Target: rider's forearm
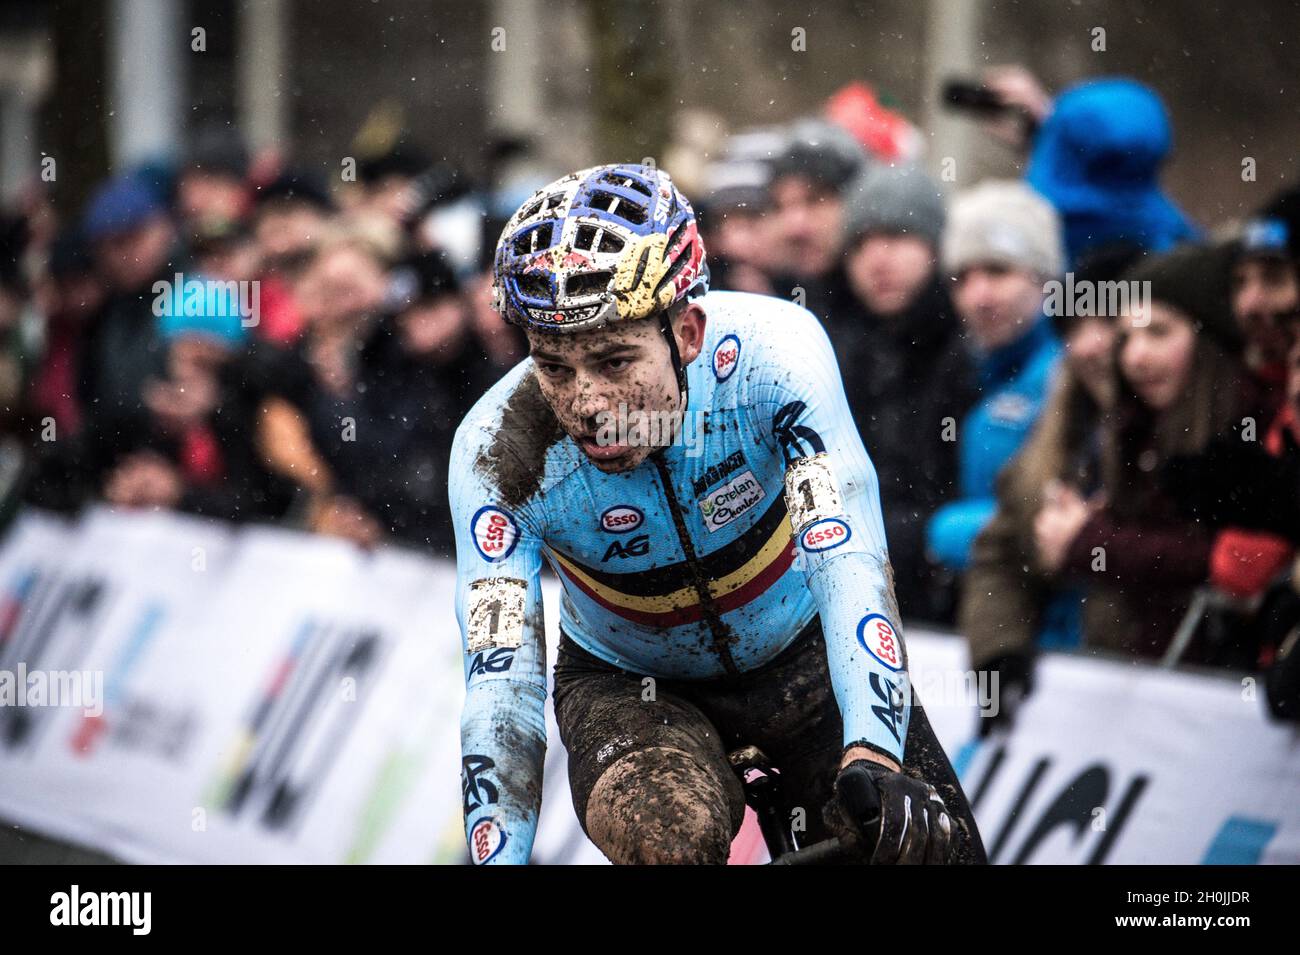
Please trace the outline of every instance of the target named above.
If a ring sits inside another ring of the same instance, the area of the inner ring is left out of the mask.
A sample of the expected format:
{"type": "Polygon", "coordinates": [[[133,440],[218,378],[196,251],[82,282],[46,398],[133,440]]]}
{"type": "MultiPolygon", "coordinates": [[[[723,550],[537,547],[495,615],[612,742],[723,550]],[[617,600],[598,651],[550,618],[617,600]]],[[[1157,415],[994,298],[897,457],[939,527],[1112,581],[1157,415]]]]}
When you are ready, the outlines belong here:
{"type": "Polygon", "coordinates": [[[809,584],[819,608],[833,687],[843,720],[843,740],[845,747],[863,744],[901,763],[910,715],[910,694],[907,682],[906,653],[884,569],[877,556],[864,552],[838,554],[810,569],[809,584]]]}
{"type": "Polygon", "coordinates": [[[473,684],[468,690],[461,720],[462,760],[462,793],[467,841],[474,864],[525,864],[529,861],[540,812],[546,733],[544,717],[545,687],[528,680],[500,679],[473,684]]]}

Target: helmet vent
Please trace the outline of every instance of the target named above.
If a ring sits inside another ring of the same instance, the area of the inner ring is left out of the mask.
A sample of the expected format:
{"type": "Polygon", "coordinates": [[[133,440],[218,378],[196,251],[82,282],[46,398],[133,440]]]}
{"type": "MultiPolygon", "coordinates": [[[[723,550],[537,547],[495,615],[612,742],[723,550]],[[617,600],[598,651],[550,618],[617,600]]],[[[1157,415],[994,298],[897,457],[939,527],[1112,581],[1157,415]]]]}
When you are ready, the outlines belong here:
{"type": "Polygon", "coordinates": [[[523,295],[534,300],[540,300],[548,303],[552,301],[550,282],[545,276],[536,274],[527,274],[516,277],[518,288],[523,295]]]}
{"type": "Polygon", "coordinates": [[[527,210],[523,218],[526,219],[544,213],[552,211],[560,206],[563,202],[565,197],[563,193],[553,193],[540,200],[527,210]]]}
{"type": "Polygon", "coordinates": [[[615,253],[621,251],[624,246],[623,242],[619,237],[600,227],[585,224],[579,226],[575,234],[574,248],[589,251],[595,251],[605,253],[615,253]]]}
{"type": "Polygon", "coordinates": [[[599,177],[599,181],[608,183],[612,185],[637,191],[648,200],[652,195],[651,189],[641,180],[616,171],[609,171],[599,177]]]}
{"type": "Polygon", "coordinates": [[[593,190],[590,202],[591,207],[613,215],[615,214],[629,222],[638,225],[643,224],[647,221],[648,217],[646,208],[613,193],[602,190],[593,190]]]}
{"type": "Polygon", "coordinates": [[[550,247],[553,233],[553,222],[545,221],[524,232],[517,233],[513,241],[513,251],[515,255],[525,255],[538,250],[550,247]]]}
{"type": "Polygon", "coordinates": [[[568,295],[577,296],[603,293],[608,287],[613,273],[607,270],[577,273],[568,278],[566,289],[568,295]]]}

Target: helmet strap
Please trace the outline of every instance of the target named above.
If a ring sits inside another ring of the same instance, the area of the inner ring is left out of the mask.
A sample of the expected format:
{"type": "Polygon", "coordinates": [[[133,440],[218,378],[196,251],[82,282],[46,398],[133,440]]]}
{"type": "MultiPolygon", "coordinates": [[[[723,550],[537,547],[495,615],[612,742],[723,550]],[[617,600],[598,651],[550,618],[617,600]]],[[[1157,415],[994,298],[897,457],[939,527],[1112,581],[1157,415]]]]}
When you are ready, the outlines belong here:
{"type": "Polygon", "coordinates": [[[689,398],[685,366],[683,365],[672,326],[672,321],[669,314],[670,309],[666,309],[661,312],[660,319],[660,328],[667,342],[674,371],[676,376],[681,397],[681,412],[685,414],[689,398]]]}

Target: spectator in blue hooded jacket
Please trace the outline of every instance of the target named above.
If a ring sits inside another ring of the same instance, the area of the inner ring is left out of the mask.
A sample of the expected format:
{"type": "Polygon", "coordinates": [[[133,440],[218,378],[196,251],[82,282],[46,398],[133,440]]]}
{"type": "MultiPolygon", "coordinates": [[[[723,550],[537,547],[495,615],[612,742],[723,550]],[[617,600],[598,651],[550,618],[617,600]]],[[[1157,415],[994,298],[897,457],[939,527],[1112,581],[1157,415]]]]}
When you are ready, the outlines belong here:
{"type": "Polygon", "coordinates": [[[935,559],[957,571],[966,567],[974,539],[996,511],[995,478],[1005,463],[1017,452],[1038,418],[1062,349],[1044,312],[1045,283],[1059,278],[1063,269],[1060,221],[1049,203],[1022,182],[992,180],[955,197],[942,241],[943,266],[953,279],[953,302],[977,362],[979,400],[957,424],[959,497],[936,510],[927,527],[927,545],[935,559]]]}
{"type": "Polygon", "coordinates": [[[1025,180],[1049,200],[1062,218],[1067,262],[1075,263],[1090,250],[1122,243],[1161,253],[1178,243],[1196,238],[1199,231],[1161,189],[1159,171],[1171,148],[1172,133],[1165,107],[1154,90],[1125,78],[1108,78],[1084,82],[1061,93],[1034,139],[1025,180]]]}

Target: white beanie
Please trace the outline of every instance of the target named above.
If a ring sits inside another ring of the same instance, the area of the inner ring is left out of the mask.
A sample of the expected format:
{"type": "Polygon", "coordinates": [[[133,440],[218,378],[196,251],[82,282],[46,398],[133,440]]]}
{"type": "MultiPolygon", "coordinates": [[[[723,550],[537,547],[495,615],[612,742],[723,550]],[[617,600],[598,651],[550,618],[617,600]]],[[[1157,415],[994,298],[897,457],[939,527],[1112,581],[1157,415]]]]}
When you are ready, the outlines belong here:
{"type": "Polygon", "coordinates": [[[942,259],[946,272],[954,274],[974,265],[996,263],[1026,270],[1046,279],[1057,277],[1064,272],[1064,253],[1060,218],[1053,206],[1024,182],[1016,180],[991,180],[957,195],[951,204],[942,242],[942,259]]]}

